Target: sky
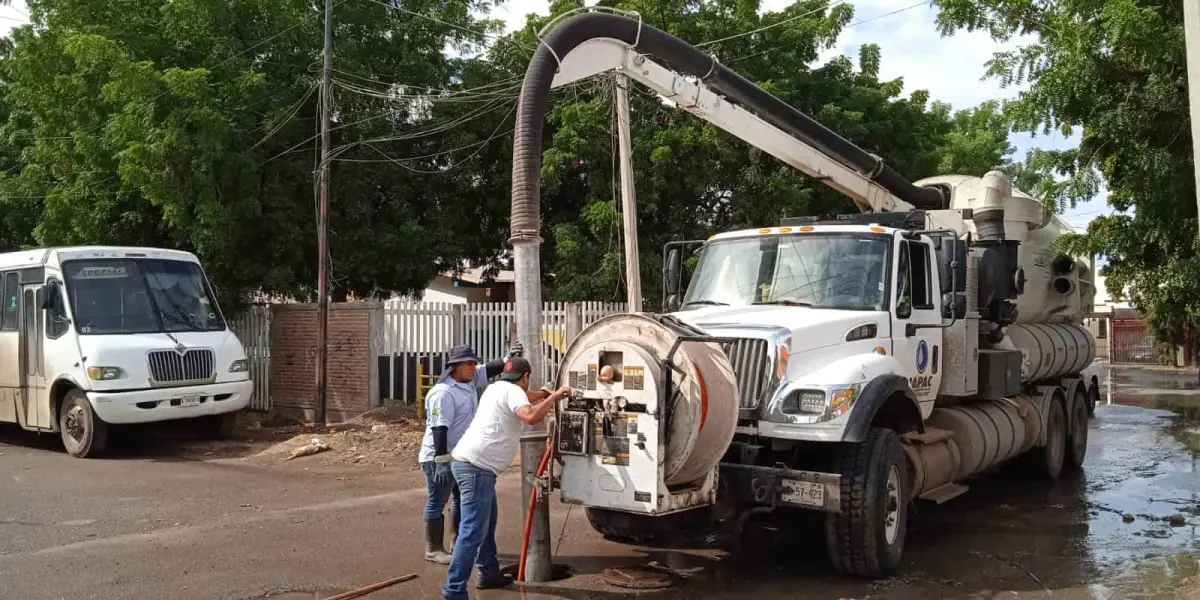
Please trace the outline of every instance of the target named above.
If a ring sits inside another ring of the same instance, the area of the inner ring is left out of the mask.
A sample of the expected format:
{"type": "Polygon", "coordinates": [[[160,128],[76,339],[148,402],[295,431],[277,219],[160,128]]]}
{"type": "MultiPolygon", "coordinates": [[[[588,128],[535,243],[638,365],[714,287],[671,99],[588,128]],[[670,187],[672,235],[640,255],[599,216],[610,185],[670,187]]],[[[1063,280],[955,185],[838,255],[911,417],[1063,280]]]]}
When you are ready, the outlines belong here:
{"type": "MultiPolygon", "coordinates": [[[[1020,44],[1021,40],[1010,43],[1007,47],[991,40],[984,32],[960,33],[944,38],[935,29],[936,10],[927,3],[919,3],[915,0],[831,0],[855,6],[854,23],[842,33],[836,48],[822,53],[821,62],[841,54],[857,57],[860,44],[875,43],[882,49],[881,79],[904,78],[906,92],[925,88],[933,99],[948,103],[956,109],[973,107],[989,99],[1012,98],[1020,91],[1016,88],[1002,88],[996,80],[983,79],[986,61],[996,52],[1020,44]]],[[[507,0],[497,9],[496,16],[506,20],[510,31],[523,25],[528,13],[548,13],[549,0],[507,0]]],[[[1034,137],[1027,134],[1012,133],[1009,140],[1016,148],[1015,156],[1021,157],[1031,148],[1063,149],[1078,146],[1078,135],[1065,140],[1060,134],[1034,137]]],[[[1082,230],[1092,218],[1109,213],[1104,194],[1064,212],[1063,218],[1074,227],[1082,230]]],[[[0,7],[0,31],[22,24],[27,20],[24,0],[14,0],[12,7],[0,7]]],[[[779,10],[788,4],[790,0],[763,0],[764,10],[779,10]]]]}

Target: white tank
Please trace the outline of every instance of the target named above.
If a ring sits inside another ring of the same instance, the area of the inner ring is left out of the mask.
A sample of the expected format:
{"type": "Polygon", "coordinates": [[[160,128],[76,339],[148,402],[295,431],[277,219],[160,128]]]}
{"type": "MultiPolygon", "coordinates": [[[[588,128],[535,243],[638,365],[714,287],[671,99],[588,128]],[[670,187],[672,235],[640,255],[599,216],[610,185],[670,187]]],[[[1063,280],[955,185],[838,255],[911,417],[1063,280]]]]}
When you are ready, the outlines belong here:
{"type": "MultiPolygon", "coordinates": [[[[1095,291],[1094,267],[1090,258],[1073,257],[1065,263],[1071,267],[1064,273],[1055,273],[1056,260],[1060,255],[1052,247],[1053,242],[1074,229],[1050,211],[1039,201],[1012,186],[1007,176],[997,170],[982,177],[951,175],[933,177],[917,181],[917,185],[941,184],[951,190],[951,209],[971,209],[978,214],[992,208],[1002,208],[1004,212],[1004,233],[1006,239],[1020,242],[1018,258],[1025,280],[1023,293],[1016,299],[1018,314],[1016,322],[1020,324],[1067,323],[1080,324],[1093,307],[1095,291]]],[[[976,223],[967,220],[968,229],[977,237],[976,223]]]]}

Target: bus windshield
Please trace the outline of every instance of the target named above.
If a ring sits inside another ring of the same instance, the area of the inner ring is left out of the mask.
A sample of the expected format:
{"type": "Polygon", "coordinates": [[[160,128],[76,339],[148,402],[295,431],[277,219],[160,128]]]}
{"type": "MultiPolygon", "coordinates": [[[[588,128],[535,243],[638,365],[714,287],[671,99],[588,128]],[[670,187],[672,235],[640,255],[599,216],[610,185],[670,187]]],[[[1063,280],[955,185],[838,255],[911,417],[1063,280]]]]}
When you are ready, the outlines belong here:
{"type": "Polygon", "coordinates": [[[709,306],[738,306],[756,304],[773,304],[849,310],[885,310],[888,304],[887,281],[890,239],[884,235],[857,233],[806,233],[789,235],[776,235],[716,241],[705,245],[681,307],[686,310],[709,306]]]}
{"type": "Polygon", "coordinates": [[[82,334],[121,334],[223,330],[225,326],[212,293],[199,266],[193,262],[139,258],[135,259],[96,259],[67,261],[64,265],[65,282],[77,331],[82,334]]]}

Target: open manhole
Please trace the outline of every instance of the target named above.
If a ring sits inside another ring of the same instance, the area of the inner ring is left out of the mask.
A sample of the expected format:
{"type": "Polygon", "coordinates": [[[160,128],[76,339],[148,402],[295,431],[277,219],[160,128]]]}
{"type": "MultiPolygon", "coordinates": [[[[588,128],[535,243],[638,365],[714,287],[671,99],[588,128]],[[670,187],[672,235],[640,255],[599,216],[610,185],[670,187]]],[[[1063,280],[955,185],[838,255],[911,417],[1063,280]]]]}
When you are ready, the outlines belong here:
{"type": "Polygon", "coordinates": [[[671,586],[673,582],[673,576],[665,571],[646,567],[621,567],[605,569],[601,572],[601,576],[606,583],[620,587],[632,589],[662,589],[671,586]]]}
{"type": "MultiPolygon", "coordinates": [[[[556,563],[551,566],[550,582],[559,581],[569,578],[572,574],[571,568],[565,564],[556,563]]],[[[516,564],[501,568],[502,573],[511,577],[516,581],[518,567],[516,564]]]]}

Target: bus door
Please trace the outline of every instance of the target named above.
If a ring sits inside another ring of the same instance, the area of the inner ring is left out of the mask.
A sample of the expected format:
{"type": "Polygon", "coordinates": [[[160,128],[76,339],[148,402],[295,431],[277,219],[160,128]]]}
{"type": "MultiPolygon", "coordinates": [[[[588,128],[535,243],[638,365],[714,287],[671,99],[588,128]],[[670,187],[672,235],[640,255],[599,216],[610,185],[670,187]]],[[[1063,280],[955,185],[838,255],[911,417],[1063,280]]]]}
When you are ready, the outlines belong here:
{"type": "Polygon", "coordinates": [[[21,392],[24,380],[23,354],[20,341],[19,324],[21,320],[20,305],[21,291],[18,272],[0,273],[0,422],[11,423],[23,423],[24,405],[21,392]],[[18,410],[22,417],[18,418],[18,410]]]}
{"type": "Polygon", "coordinates": [[[44,292],[42,283],[23,285],[21,304],[21,328],[20,333],[23,369],[22,395],[25,404],[22,411],[25,420],[24,426],[33,429],[50,429],[52,425],[46,387],[43,334],[43,312],[44,292]]]}

